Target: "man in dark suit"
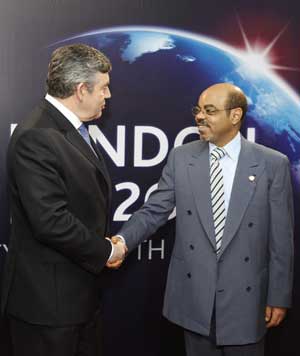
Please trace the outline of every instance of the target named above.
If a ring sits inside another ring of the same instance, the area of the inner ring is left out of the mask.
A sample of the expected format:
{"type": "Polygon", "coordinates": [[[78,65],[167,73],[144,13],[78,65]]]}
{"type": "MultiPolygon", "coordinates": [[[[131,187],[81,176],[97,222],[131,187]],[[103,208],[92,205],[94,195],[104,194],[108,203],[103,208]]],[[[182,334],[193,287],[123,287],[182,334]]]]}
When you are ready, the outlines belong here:
{"type": "Polygon", "coordinates": [[[8,315],[15,356],[74,356],[79,355],[94,356],[101,355],[99,341],[101,337],[99,327],[101,288],[101,272],[107,261],[113,262],[123,258],[125,251],[124,244],[112,245],[107,238],[111,195],[111,182],[102,156],[90,137],[84,123],[100,117],[105,106],[105,101],[110,98],[109,81],[110,61],[104,54],[89,46],[79,44],[61,47],[53,52],[49,66],[47,81],[48,94],[23,123],[18,126],[11,139],[8,151],[8,173],[12,223],[10,240],[3,283],[2,309],[8,315]]]}
{"type": "MultiPolygon", "coordinates": [[[[184,328],[187,356],[262,356],[264,352],[264,336],[267,328],[279,325],[291,303],[293,271],[293,207],[288,158],[276,151],[248,141],[242,137],[239,131],[247,109],[247,101],[243,92],[237,87],[227,83],[221,83],[212,86],[202,93],[193,111],[199,131],[201,140],[186,144],[171,151],[157,189],[141,209],[134,213],[113,241],[124,239],[130,251],[155,232],[158,227],[165,223],[176,205],[176,237],[169,268],[163,313],[168,319],[184,328]]],[[[120,264],[116,262],[110,267],[116,267],[120,264]]]]}

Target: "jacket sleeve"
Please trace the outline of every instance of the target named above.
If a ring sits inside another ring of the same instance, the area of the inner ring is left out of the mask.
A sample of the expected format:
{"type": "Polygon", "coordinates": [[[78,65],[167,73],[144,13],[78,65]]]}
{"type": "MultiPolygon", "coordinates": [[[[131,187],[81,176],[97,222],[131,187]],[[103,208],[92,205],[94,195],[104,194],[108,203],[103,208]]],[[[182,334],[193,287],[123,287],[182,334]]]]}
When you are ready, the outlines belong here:
{"type": "Polygon", "coordinates": [[[111,251],[111,246],[110,242],[97,235],[95,231],[90,231],[70,210],[68,206],[67,195],[67,188],[64,181],[61,168],[58,161],[55,149],[49,138],[42,130],[30,129],[21,134],[15,144],[13,155],[12,154],[13,175],[20,199],[20,203],[24,209],[33,231],[34,237],[41,243],[57,251],[85,269],[95,274],[100,273],[106,263],[111,251]]]}
{"type": "Polygon", "coordinates": [[[129,250],[130,251],[136,247],[142,242],[149,237],[162,225],[167,222],[168,218],[175,206],[175,183],[174,150],[172,150],[169,155],[167,163],[164,168],[156,190],[151,194],[147,202],[137,211],[132,215],[128,222],[126,222],[118,233],[120,235],[125,239],[129,250]]]}
{"type": "Polygon", "coordinates": [[[271,306],[280,307],[291,307],[293,276],[293,234],[294,230],[293,199],[291,183],[289,161],[285,156],[277,168],[269,191],[270,217],[269,256],[270,254],[269,269],[269,274],[268,295],[267,304],[271,306]]]}

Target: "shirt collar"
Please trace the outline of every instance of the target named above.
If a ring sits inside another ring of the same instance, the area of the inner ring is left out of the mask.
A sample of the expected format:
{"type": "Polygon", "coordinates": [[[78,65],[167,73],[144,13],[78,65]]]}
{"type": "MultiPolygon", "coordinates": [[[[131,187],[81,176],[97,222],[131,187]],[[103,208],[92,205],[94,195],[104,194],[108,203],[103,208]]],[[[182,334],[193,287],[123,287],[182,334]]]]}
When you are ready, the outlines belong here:
{"type": "MultiPolygon", "coordinates": [[[[228,143],[223,147],[222,147],[225,151],[227,156],[233,160],[233,161],[237,161],[238,159],[241,147],[241,135],[239,131],[236,136],[228,143]]],[[[216,145],[210,142],[209,143],[209,152],[211,153],[213,149],[217,147],[216,145]]]]}
{"type": "Polygon", "coordinates": [[[47,93],[45,97],[45,101],[46,100],[52,104],[56,109],[62,113],[75,128],[77,131],[82,124],[82,123],[78,117],[70,110],[55,98],[47,93]]]}

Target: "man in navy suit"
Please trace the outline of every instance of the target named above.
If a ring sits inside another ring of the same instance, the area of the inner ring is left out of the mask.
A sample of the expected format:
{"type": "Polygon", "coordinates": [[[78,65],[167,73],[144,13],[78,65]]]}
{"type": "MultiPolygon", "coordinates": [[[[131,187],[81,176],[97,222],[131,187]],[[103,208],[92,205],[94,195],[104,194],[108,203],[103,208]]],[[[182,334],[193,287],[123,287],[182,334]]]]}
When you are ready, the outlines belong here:
{"type": "Polygon", "coordinates": [[[107,238],[111,195],[111,182],[102,155],[89,136],[85,123],[100,117],[110,96],[109,83],[110,61],[104,54],[89,46],[79,44],[61,47],[53,52],[49,66],[47,81],[47,95],[23,123],[19,124],[11,139],[8,151],[8,174],[12,221],[10,241],[3,284],[2,309],[8,315],[13,345],[13,355],[18,356],[74,356],[78,355],[95,356],[101,355],[101,331],[99,322],[101,318],[101,272],[108,261],[113,262],[124,257],[125,248],[122,243],[113,246],[107,238]]]}

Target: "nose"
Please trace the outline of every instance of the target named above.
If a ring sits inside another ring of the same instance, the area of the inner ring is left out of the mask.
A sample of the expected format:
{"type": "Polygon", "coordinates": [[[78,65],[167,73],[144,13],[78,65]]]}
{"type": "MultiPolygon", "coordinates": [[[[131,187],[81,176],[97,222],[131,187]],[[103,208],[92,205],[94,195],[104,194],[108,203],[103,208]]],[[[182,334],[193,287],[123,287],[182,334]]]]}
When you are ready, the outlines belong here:
{"type": "Polygon", "coordinates": [[[203,120],[205,117],[205,115],[203,111],[201,110],[195,117],[195,119],[198,121],[196,122],[203,120]]]}
{"type": "Polygon", "coordinates": [[[107,89],[105,93],[105,98],[107,99],[111,98],[111,92],[109,87],[107,87],[107,89]]]}
{"type": "Polygon", "coordinates": [[[205,121],[205,115],[201,112],[199,112],[195,117],[196,124],[199,125],[204,123],[205,121]]]}

